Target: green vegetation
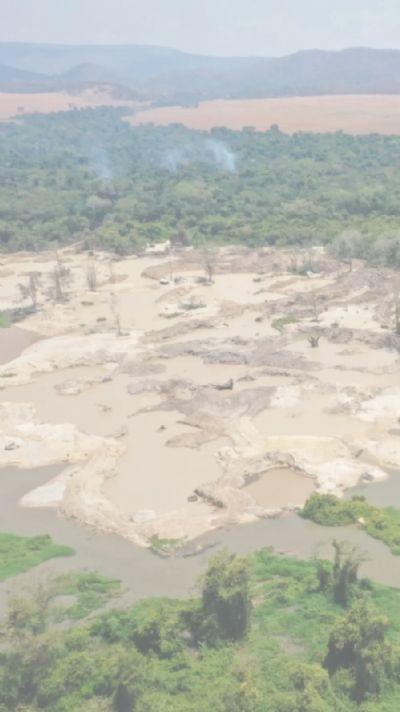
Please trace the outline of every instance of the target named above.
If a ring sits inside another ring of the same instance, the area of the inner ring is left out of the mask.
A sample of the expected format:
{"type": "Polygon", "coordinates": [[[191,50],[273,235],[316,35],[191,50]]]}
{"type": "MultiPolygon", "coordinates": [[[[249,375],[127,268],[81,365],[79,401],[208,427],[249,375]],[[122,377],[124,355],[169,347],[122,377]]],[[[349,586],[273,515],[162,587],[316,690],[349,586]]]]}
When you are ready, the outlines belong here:
{"type": "Polygon", "coordinates": [[[213,129],[210,133],[190,130],[178,125],[166,127],[143,126],[134,128],[122,120],[124,110],[103,108],[67,112],[53,115],[26,117],[0,127],[0,165],[2,180],[0,195],[0,244],[3,250],[39,249],[81,239],[87,247],[99,245],[122,254],[139,250],[147,242],[171,239],[180,244],[241,243],[248,245],[271,244],[285,245],[332,244],[339,257],[347,262],[355,256],[363,256],[380,263],[400,266],[400,240],[398,226],[400,211],[400,136],[352,136],[341,133],[284,135],[276,126],[263,134],[250,130],[213,129]]]}
{"type": "Polygon", "coordinates": [[[9,326],[10,324],[9,318],[7,314],[3,313],[0,312],[0,328],[5,328],[9,326]]]}
{"type": "Polygon", "coordinates": [[[152,550],[156,553],[161,554],[167,554],[172,552],[183,543],[181,539],[163,539],[156,534],[151,537],[150,542],[150,546],[152,550]]]}
{"type": "Polygon", "coordinates": [[[52,588],[52,593],[53,597],[60,596],[70,596],[74,598],[74,602],[64,610],[64,616],[73,619],[80,619],[85,617],[92,612],[102,607],[108,600],[120,594],[120,581],[109,579],[94,572],[79,573],[70,573],[57,577],[52,588]]]}
{"type": "MultiPolygon", "coordinates": [[[[264,550],[247,559],[236,558],[222,551],[213,559],[203,579],[200,599],[178,601],[163,599],[147,600],[131,609],[110,609],[76,625],[54,605],[57,601],[43,587],[29,598],[19,597],[11,601],[0,654],[0,711],[5,712],[23,709],[57,712],[111,712],[320,712],[372,712],[379,710],[398,712],[400,697],[400,591],[375,585],[352,576],[352,593],[344,607],[335,601],[332,588],[320,588],[319,562],[304,562],[264,550]],[[196,636],[202,619],[204,631],[214,631],[209,640],[196,636]],[[55,621],[62,622],[65,616],[70,625],[54,626],[55,621]]],[[[341,545],[333,565],[323,562],[331,582],[349,568],[355,553],[341,545]]],[[[99,578],[96,584],[104,590],[105,580],[99,578]]]]}
{"type": "Polygon", "coordinates": [[[296,318],[290,315],[289,315],[285,317],[281,317],[274,320],[271,325],[272,327],[281,332],[283,332],[286,326],[297,322],[296,318]]]}
{"type": "Polygon", "coordinates": [[[5,533],[0,533],[0,582],[6,579],[28,570],[47,560],[55,557],[70,556],[74,554],[74,550],[68,547],[54,544],[49,535],[38,536],[27,538],[5,533]]]}
{"type": "Polygon", "coordinates": [[[389,546],[393,554],[400,555],[400,511],[392,507],[381,508],[368,503],[364,497],[357,496],[349,500],[342,500],[332,495],[322,495],[314,492],[307,501],[301,513],[303,517],[325,526],[342,526],[355,523],[360,524],[370,536],[382,541],[389,546]]]}

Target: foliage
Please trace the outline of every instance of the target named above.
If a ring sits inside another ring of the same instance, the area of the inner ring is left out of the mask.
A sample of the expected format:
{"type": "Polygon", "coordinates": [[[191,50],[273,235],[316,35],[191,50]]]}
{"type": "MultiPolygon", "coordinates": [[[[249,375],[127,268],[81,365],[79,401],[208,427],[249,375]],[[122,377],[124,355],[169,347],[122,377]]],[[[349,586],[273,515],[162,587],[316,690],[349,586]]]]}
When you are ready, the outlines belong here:
{"type": "MultiPolygon", "coordinates": [[[[397,712],[400,692],[397,676],[400,638],[399,591],[373,584],[367,592],[358,585],[354,606],[343,617],[343,610],[332,598],[317,590],[317,562],[277,556],[265,549],[246,560],[250,577],[247,582],[249,596],[254,602],[246,636],[234,641],[219,640],[218,646],[209,646],[203,641],[196,642],[189,635],[187,624],[193,611],[203,607],[203,601],[147,600],[130,609],[111,609],[82,623],[55,627],[52,611],[52,596],[42,589],[29,599],[12,603],[0,655],[0,710],[14,711],[20,706],[52,712],[69,712],[73,710],[133,710],[137,712],[282,712],[370,712],[381,709],[387,712],[397,712]]],[[[217,559],[213,560],[201,584],[213,600],[225,594],[228,601],[242,579],[244,562],[223,552],[219,559],[222,575],[218,576],[217,559]],[[231,575],[232,593],[228,580],[231,575]]],[[[104,591],[105,579],[97,583],[104,591]]],[[[334,568],[327,562],[331,575],[334,568]]]]}
{"type": "Polygon", "coordinates": [[[161,538],[156,534],[151,537],[150,542],[151,549],[156,553],[163,554],[167,554],[175,549],[182,543],[182,539],[169,539],[161,538]]]}
{"type": "Polygon", "coordinates": [[[393,654],[391,646],[385,642],[385,635],[388,625],[387,618],[374,610],[369,603],[361,599],[351,609],[346,616],[335,624],[329,639],[328,652],[324,663],[331,676],[341,669],[351,670],[352,694],[358,703],[369,695],[378,696],[382,683],[391,672],[393,663],[393,654]]]}
{"type": "Polygon", "coordinates": [[[278,318],[274,320],[273,321],[271,325],[272,327],[281,332],[283,332],[286,326],[297,322],[297,320],[294,316],[290,315],[287,316],[278,318]]]}
{"type": "Polygon", "coordinates": [[[74,554],[74,550],[69,547],[54,544],[48,535],[38,536],[27,538],[5,533],[0,533],[0,582],[19,573],[26,571],[42,562],[55,557],[70,556],[74,554]]]}
{"type": "Polygon", "coordinates": [[[382,541],[390,547],[393,554],[400,554],[400,511],[392,507],[381,508],[367,502],[363,497],[357,496],[349,500],[343,500],[331,495],[322,495],[314,492],[307,501],[301,513],[303,517],[325,526],[341,526],[356,523],[360,524],[370,536],[382,541]]]}
{"type": "Polygon", "coordinates": [[[7,314],[0,312],[0,328],[5,328],[9,326],[10,324],[10,322],[8,314],[7,314]]]}
{"type": "Polygon", "coordinates": [[[226,550],[222,550],[214,556],[209,565],[202,584],[202,598],[200,607],[194,610],[190,620],[193,633],[197,640],[204,640],[211,645],[216,645],[222,640],[238,640],[244,637],[248,629],[250,617],[249,572],[248,562],[243,558],[233,556],[226,550]]]}
{"type": "MultiPolygon", "coordinates": [[[[0,245],[3,250],[37,249],[78,239],[88,246],[99,245],[121,254],[138,251],[146,243],[184,236],[185,243],[201,244],[224,243],[298,245],[335,243],[336,254],[346,260],[361,256],[381,264],[400,265],[400,239],[398,228],[400,209],[400,178],[397,168],[400,156],[400,136],[350,136],[340,132],[331,134],[284,134],[276,128],[266,132],[213,129],[210,133],[190,130],[178,125],[159,127],[148,125],[133,128],[123,120],[123,109],[99,108],[22,118],[0,128],[0,166],[2,177],[0,196],[0,245]]],[[[308,271],[313,266],[306,263],[295,268],[308,271]]]]}
{"type": "Polygon", "coordinates": [[[64,611],[64,616],[74,619],[78,619],[83,618],[91,612],[96,610],[102,606],[106,601],[120,593],[120,582],[117,580],[110,579],[93,572],[81,572],[77,573],[71,573],[59,576],[55,581],[53,592],[55,596],[60,595],[74,596],[76,599],[72,605],[64,611]]]}

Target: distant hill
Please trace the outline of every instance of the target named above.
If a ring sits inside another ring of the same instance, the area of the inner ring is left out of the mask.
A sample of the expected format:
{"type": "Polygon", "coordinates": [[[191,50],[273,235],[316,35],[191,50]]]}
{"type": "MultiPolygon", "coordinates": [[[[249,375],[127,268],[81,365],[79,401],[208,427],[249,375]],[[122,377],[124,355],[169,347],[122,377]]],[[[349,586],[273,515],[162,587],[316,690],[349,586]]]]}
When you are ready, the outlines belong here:
{"type": "Polygon", "coordinates": [[[106,83],[128,88],[153,99],[155,103],[189,103],[208,98],[239,98],[331,94],[400,93],[400,51],[363,48],[353,48],[335,52],[331,51],[310,50],[279,58],[257,57],[211,57],[186,53],[169,48],[135,45],[111,46],[75,46],[10,43],[0,43],[0,85],[3,90],[37,91],[39,86],[56,90],[72,84],[106,83]]]}

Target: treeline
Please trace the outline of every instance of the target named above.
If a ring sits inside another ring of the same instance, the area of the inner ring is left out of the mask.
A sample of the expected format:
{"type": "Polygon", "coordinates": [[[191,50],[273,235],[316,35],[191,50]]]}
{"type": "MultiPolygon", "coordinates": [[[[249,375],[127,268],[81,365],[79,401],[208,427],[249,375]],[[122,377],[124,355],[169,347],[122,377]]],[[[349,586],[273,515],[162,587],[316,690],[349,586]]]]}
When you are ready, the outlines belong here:
{"type": "Polygon", "coordinates": [[[144,126],[133,128],[123,119],[124,110],[103,108],[23,118],[0,127],[0,245],[2,250],[39,249],[82,239],[87,246],[101,246],[122,254],[140,250],[145,243],[173,239],[183,244],[216,243],[242,243],[248,245],[330,244],[338,240],[338,252],[367,257],[373,261],[400,265],[400,234],[398,227],[400,212],[400,137],[375,135],[357,137],[341,133],[284,135],[276,126],[264,134],[248,129],[237,132],[222,128],[209,133],[190,130],[178,125],[166,127],[144,126]]]}
{"type": "Polygon", "coordinates": [[[130,610],[109,608],[105,613],[87,616],[115,590],[115,583],[88,574],[67,577],[52,590],[52,586],[42,587],[31,597],[20,595],[12,599],[4,627],[0,655],[0,708],[1,712],[48,710],[52,712],[283,712],[371,712],[378,710],[398,712],[400,696],[400,637],[399,592],[358,578],[358,571],[362,558],[350,545],[335,543],[334,564],[321,560],[306,562],[275,556],[265,549],[250,559],[236,557],[223,550],[211,561],[201,584],[200,597],[190,600],[147,600],[130,610]],[[78,594],[78,602],[66,609],[59,599],[61,593],[78,594]]]}

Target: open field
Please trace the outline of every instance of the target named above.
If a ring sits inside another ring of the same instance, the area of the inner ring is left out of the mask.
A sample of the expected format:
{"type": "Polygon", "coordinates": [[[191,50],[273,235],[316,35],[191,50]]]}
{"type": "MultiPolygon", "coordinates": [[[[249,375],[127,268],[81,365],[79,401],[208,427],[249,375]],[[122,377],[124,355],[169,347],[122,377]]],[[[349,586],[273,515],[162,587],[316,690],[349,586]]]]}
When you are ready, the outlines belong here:
{"type": "Polygon", "coordinates": [[[25,114],[40,113],[44,114],[69,110],[105,106],[117,107],[122,106],[134,107],[138,103],[128,100],[116,99],[112,97],[111,93],[100,89],[93,88],[75,94],[64,91],[60,92],[32,93],[10,93],[0,92],[0,121],[7,121],[16,116],[20,116],[25,114]]]}
{"type": "Polygon", "coordinates": [[[157,125],[167,125],[173,123],[180,123],[192,129],[209,130],[214,127],[224,127],[239,130],[248,125],[260,131],[269,129],[272,124],[278,124],[281,130],[287,133],[293,133],[298,131],[321,132],[332,132],[340,130],[353,134],[381,133],[386,134],[400,134],[400,95],[338,95],[336,96],[322,96],[236,100],[220,100],[203,102],[197,107],[164,107],[142,111],[128,120],[134,125],[151,122],[157,125]]]}

